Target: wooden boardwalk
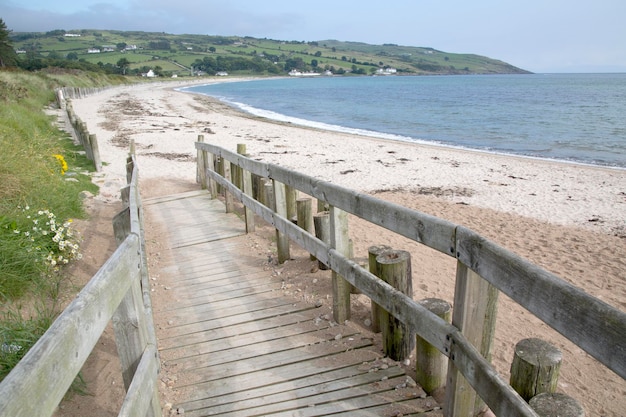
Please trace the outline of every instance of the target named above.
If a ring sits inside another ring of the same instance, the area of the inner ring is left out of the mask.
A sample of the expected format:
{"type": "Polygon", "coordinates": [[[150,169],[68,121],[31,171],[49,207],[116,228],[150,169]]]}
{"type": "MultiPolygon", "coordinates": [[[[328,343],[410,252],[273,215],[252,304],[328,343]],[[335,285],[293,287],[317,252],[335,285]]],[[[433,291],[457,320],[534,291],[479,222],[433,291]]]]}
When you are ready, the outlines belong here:
{"type": "Polygon", "coordinates": [[[281,288],[282,280],[273,276],[266,257],[253,248],[246,237],[243,220],[233,214],[226,214],[222,201],[211,199],[208,193],[199,191],[144,201],[146,213],[167,228],[167,236],[158,237],[168,244],[173,262],[165,271],[171,276],[170,303],[154,306],[155,317],[168,325],[157,329],[160,353],[168,372],[175,372],[174,384],[179,400],[174,409],[184,409],[185,416],[442,416],[438,404],[410,379],[396,363],[383,357],[373,345],[372,337],[364,335],[355,325],[338,325],[326,319],[315,306],[285,295],[281,288]]]}

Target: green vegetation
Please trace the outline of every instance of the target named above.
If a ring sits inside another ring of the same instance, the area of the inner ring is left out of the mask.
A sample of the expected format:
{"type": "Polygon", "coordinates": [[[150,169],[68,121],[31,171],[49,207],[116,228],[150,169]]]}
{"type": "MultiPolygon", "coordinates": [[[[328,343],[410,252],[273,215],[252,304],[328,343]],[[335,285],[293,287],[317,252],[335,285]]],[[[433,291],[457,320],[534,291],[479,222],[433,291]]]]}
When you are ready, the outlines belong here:
{"type": "Polygon", "coordinates": [[[92,162],[86,159],[81,149],[73,143],[69,135],[54,125],[54,117],[46,115],[45,110],[55,99],[54,89],[61,86],[102,86],[121,82],[123,78],[76,71],[62,72],[58,69],[30,73],[14,69],[0,71],[0,184],[0,299],[0,379],[4,377],[48,327],[58,313],[59,291],[65,277],[64,265],[80,258],[80,238],[72,232],[71,219],[85,217],[81,195],[84,190],[96,195],[98,190],[91,180],[92,162]]]}
{"type": "Polygon", "coordinates": [[[14,66],[16,62],[16,54],[12,46],[11,40],[9,36],[10,34],[3,20],[0,18],[0,68],[11,66],[14,66]]]}
{"type": "Polygon", "coordinates": [[[14,33],[11,37],[18,54],[18,64],[25,69],[37,69],[50,65],[68,68],[79,68],[110,73],[137,75],[151,71],[161,76],[186,76],[202,74],[212,75],[221,71],[231,74],[284,75],[293,69],[301,71],[330,71],[334,74],[354,74],[369,75],[386,68],[395,68],[398,74],[426,75],[431,74],[498,74],[527,72],[504,62],[477,55],[448,53],[428,48],[391,45],[373,45],[362,43],[329,40],[310,42],[286,41],[245,37],[233,37],[198,35],[176,35],[160,33],[96,30],[82,30],[72,31],[57,30],[44,33],[14,33]]]}

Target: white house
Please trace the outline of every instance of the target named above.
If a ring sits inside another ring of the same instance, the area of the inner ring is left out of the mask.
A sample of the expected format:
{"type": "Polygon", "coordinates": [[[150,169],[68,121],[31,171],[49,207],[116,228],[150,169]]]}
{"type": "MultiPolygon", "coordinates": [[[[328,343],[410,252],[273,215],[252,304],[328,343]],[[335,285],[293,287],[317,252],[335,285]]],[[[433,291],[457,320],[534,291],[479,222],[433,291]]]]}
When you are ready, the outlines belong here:
{"type": "Polygon", "coordinates": [[[393,68],[380,68],[375,72],[379,75],[392,75],[397,73],[397,69],[393,68]]]}
{"type": "Polygon", "coordinates": [[[89,48],[87,52],[90,54],[102,53],[101,52],[101,50],[96,48],[89,48]]]}

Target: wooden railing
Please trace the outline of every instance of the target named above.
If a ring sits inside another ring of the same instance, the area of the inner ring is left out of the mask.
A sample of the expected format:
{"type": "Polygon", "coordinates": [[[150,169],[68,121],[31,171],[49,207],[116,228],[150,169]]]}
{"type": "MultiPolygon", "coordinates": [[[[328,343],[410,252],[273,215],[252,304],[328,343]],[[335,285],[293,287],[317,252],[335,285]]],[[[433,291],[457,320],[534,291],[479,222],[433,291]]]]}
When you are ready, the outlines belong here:
{"type": "Polygon", "coordinates": [[[64,87],[56,90],[57,103],[62,111],[66,130],[70,130],[73,139],[83,147],[86,157],[94,163],[94,168],[99,173],[102,169],[102,163],[99,151],[98,141],[95,134],[90,134],[86,125],[75,113],[72,106],[71,99],[76,98],[82,98],[102,91],[106,88],[82,88],[64,87]]]}
{"type": "Polygon", "coordinates": [[[245,205],[247,229],[254,228],[252,218],[255,213],[277,229],[278,259],[291,239],[333,270],[333,313],[336,321],[341,322],[349,317],[350,284],[398,319],[449,359],[444,410],[446,416],[473,416],[481,399],[498,416],[538,416],[528,404],[494,369],[488,361],[492,342],[498,291],[502,292],[587,352],[622,378],[626,378],[626,314],[494,243],[465,227],[278,166],[253,160],[242,155],[205,143],[201,135],[195,146],[198,151],[198,180],[216,196],[218,188],[225,191],[227,211],[232,208],[232,196],[245,205]],[[457,259],[457,270],[452,323],[447,322],[348,258],[347,212],[457,259]],[[330,208],[331,235],[330,244],[325,243],[291,221],[287,215],[286,190],[294,189],[328,204],[330,208]],[[252,181],[256,177],[268,179],[273,187],[273,202],[265,205],[253,198],[252,181]],[[238,180],[230,181],[232,170],[238,180]]]}
{"type": "Polygon", "coordinates": [[[127,207],[114,218],[115,235],[119,246],[114,253],[40,339],[0,384],[0,417],[16,417],[51,416],[85,363],[108,323],[112,320],[127,394],[123,402],[119,416],[139,416],[158,417],[162,415],[158,396],[157,375],[160,368],[152,316],[143,231],[142,206],[137,184],[137,169],[132,155],[128,160],[128,186],[121,191],[127,207]]]}

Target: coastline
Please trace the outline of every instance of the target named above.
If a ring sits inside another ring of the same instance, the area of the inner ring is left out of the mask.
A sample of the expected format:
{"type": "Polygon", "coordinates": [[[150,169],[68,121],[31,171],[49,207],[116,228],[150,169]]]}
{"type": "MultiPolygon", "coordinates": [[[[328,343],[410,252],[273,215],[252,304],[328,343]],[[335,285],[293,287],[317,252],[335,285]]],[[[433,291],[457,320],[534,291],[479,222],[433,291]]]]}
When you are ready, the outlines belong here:
{"type": "MultiPolygon", "coordinates": [[[[538,159],[359,136],[271,121],[247,114],[207,96],[176,91],[181,85],[161,84],[118,87],[74,102],[74,110],[98,139],[102,160],[106,162],[104,172],[94,175],[94,181],[102,188],[98,200],[112,204],[119,201],[119,190],[125,183],[125,159],[130,138],[136,143],[142,187],[161,185],[154,193],[167,194],[179,184],[194,183],[196,174],[194,142],[201,133],[206,141],[235,151],[238,143],[245,143],[250,157],[305,172],[309,175],[429,213],[471,228],[623,311],[626,307],[626,223],[626,170],[538,159]]],[[[589,415],[618,415],[626,409],[626,383],[517,306],[501,297],[494,360],[500,373],[507,375],[514,343],[524,337],[542,337],[556,344],[565,353],[559,389],[581,402],[589,415]]],[[[454,263],[449,259],[432,253],[351,218],[350,227],[356,253],[362,254],[371,244],[388,244],[393,247],[409,249],[414,257],[414,298],[438,297],[449,300],[454,287],[454,263]]]]}
{"type": "MultiPolygon", "coordinates": [[[[593,77],[580,84],[567,82],[567,76],[551,83],[541,78],[517,84],[515,76],[504,83],[485,76],[483,83],[471,77],[461,76],[460,78],[416,77],[410,82],[398,84],[394,81],[404,77],[388,77],[390,84],[369,81],[374,77],[358,77],[340,81],[327,76],[311,83],[281,77],[185,87],[184,91],[212,96],[246,113],[273,120],[338,132],[420,144],[431,144],[463,150],[472,149],[493,153],[626,169],[623,141],[617,134],[623,124],[616,115],[621,107],[617,102],[614,107],[601,100],[607,108],[600,114],[597,106],[591,106],[596,111],[580,114],[588,101],[601,99],[582,92],[561,110],[557,97],[568,84],[574,91],[593,91],[593,77]],[[536,94],[543,98],[536,100],[528,100],[536,94]],[[552,85],[549,89],[537,89],[546,84],[552,85]],[[511,96],[506,92],[506,88],[511,88],[511,96]],[[492,98],[502,96],[502,101],[492,98]],[[271,98],[276,93],[278,100],[271,98]]],[[[608,93],[600,87],[597,92],[603,96],[608,93]]]]}

